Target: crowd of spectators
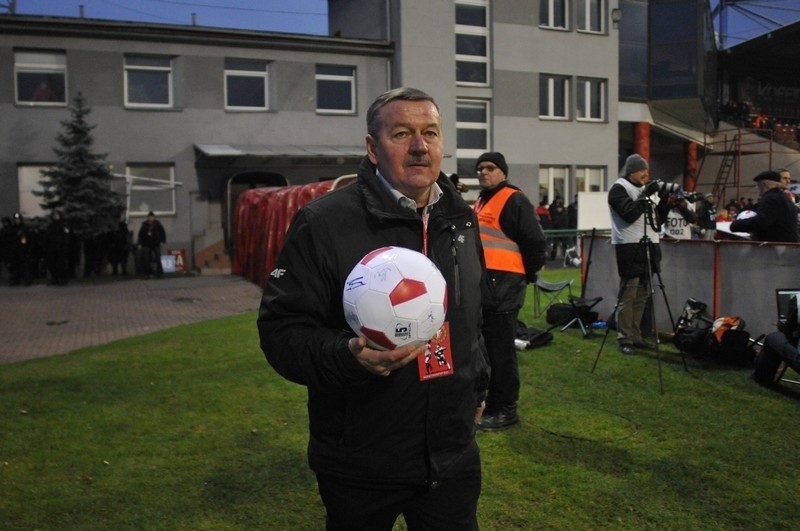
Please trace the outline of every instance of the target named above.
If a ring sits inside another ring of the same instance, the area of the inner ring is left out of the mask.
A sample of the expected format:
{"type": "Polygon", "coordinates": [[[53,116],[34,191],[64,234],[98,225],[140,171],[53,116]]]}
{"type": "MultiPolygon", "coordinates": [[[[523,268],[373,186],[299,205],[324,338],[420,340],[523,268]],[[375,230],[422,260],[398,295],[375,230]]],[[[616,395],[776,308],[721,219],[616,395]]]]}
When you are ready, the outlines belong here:
{"type": "Polygon", "coordinates": [[[740,102],[731,99],[721,107],[720,118],[739,127],[751,128],[768,134],[774,140],[789,147],[800,148],[800,119],[796,117],[782,116],[774,116],[760,110],[752,110],[748,102],[740,102]]]}
{"type": "MultiPolygon", "coordinates": [[[[152,238],[148,240],[147,229],[151,226],[145,221],[135,242],[133,233],[125,221],[120,221],[116,229],[93,239],[77,239],[59,210],[54,210],[49,218],[38,217],[26,219],[19,213],[3,217],[0,229],[0,280],[11,286],[29,286],[35,283],[46,283],[50,285],[65,285],[78,278],[94,278],[107,275],[114,276],[128,276],[130,271],[139,276],[160,276],[160,258],[155,270],[149,271],[150,263],[149,256],[153,248],[152,238]]],[[[159,240],[162,244],[166,238],[161,226],[159,240]]]]}

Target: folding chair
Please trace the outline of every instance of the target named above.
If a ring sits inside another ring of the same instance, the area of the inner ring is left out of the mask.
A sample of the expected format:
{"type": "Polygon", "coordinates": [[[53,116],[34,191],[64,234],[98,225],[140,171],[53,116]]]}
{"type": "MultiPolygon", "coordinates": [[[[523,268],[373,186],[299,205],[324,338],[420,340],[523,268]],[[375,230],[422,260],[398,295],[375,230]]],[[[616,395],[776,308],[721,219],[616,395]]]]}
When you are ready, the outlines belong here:
{"type": "Polygon", "coordinates": [[[557,302],[561,302],[562,292],[566,289],[571,297],[571,291],[572,279],[559,282],[552,283],[542,280],[538,275],[534,287],[534,316],[538,317],[545,313],[550,306],[557,302]],[[546,302],[543,307],[543,302],[546,302]]]}
{"type": "Polygon", "coordinates": [[[582,332],[584,338],[592,332],[591,324],[596,320],[596,315],[591,315],[593,307],[603,300],[602,296],[590,299],[574,296],[570,294],[568,300],[574,312],[575,317],[564,326],[561,330],[563,331],[577,323],[582,332]]]}

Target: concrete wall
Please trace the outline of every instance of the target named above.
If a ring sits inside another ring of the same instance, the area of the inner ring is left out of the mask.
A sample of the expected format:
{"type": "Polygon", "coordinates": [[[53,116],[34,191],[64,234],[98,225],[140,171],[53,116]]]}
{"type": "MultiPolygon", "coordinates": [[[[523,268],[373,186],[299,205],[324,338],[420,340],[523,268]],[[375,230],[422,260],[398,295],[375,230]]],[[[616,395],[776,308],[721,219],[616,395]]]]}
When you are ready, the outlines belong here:
{"type": "MultiPolygon", "coordinates": [[[[662,240],[660,246],[662,253],[662,270],[663,292],[656,276],[654,281],[657,325],[659,332],[673,333],[670,312],[676,322],[687,300],[693,298],[708,305],[708,311],[715,317],[734,315],[742,317],[752,338],[776,330],[777,314],[775,290],[779,288],[800,288],[800,279],[797,275],[797,264],[800,260],[800,244],[778,244],[744,241],[662,240]]],[[[607,320],[616,305],[619,288],[619,279],[613,247],[608,236],[596,236],[590,257],[591,238],[586,234],[582,239],[584,267],[589,263],[586,287],[586,297],[603,297],[603,301],[596,307],[602,320],[607,320]]]]}

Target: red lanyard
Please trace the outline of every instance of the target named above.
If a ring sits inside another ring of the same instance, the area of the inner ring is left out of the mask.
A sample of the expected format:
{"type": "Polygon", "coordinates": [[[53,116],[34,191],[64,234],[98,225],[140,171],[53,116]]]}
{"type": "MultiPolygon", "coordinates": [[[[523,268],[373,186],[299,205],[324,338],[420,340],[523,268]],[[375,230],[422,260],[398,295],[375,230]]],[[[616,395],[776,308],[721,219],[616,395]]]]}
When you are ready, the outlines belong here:
{"type": "Polygon", "coordinates": [[[427,211],[427,206],[423,211],[421,218],[422,218],[423,228],[423,254],[428,255],[428,238],[427,231],[428,227],[429,215],[427,211]]]}

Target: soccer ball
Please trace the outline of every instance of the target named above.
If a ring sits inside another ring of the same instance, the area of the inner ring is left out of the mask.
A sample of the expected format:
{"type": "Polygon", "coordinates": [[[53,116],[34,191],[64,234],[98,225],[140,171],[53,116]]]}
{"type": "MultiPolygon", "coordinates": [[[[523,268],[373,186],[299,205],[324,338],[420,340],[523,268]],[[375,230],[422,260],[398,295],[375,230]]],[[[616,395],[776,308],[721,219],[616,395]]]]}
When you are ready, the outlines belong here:
{"type": "Polygon", "coordinates": [[[447,305],[446,281],[433,263],[425,255],[409,249],[398,247],[384,247],[369,253],[358,262],[345,281],[343,296],[343,307],[346,320],[355,333],[367,339],[370,347],[382,350],[391,350],[410,343],[421,344],[431,339],[444,323],[447,305]]]}

